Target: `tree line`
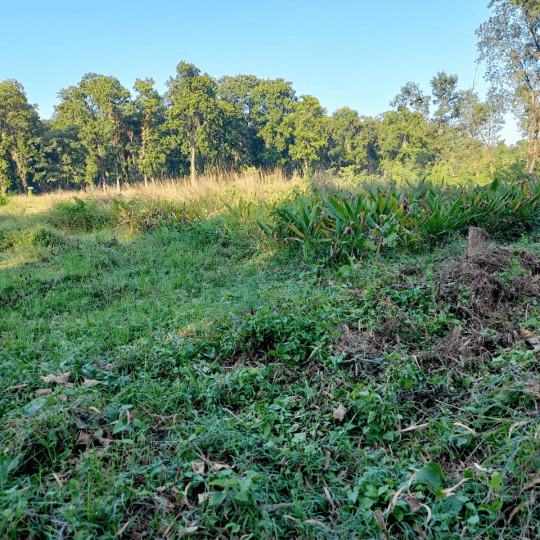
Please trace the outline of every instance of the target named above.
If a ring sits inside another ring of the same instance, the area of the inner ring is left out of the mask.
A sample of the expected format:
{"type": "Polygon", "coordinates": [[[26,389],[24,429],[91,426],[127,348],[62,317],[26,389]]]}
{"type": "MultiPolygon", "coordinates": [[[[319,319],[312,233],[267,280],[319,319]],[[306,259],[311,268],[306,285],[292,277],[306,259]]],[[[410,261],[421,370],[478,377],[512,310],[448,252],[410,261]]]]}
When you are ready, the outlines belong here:
{"type": "Polygon", "coordinates": [[[375,117],[365,116],[346,106],[329,115],[315,96],[297,95],[291,83],[281,79],[262,79],[252,75],[225,76],[218,79],[200,71],[195,65],[181,61],[160,95],[152,78],[136,79],[132,93],[114,77],[89,72],[78,84],[61,90],[52,120],[40,120],[36,106],[29,104],[22,84],[12,79],[0,82],[0,190],[25,191],[29,186],[39,190],[86,185],[105,186],[189,175],[194,184],[198,173],[283,168],[289,173],[309,174],[320,169],[344,176],[373,175],[399,180],[430,176],[436,179],[505,176],[513,178],[533,175],[540,164],[540,6],[536,0],[490,0],[493,16],[477,30],[480,63],[485,61],[490,88],[483,100],[474,89],[458,89],[458,76],[440,70],[430,81],[430,94],[426,94],[417,83],[407,82],[390,104],[391,109],[375,117]],[[513,111],[525,139],[513,148],[499,140],[506,111],[513,111]]]}

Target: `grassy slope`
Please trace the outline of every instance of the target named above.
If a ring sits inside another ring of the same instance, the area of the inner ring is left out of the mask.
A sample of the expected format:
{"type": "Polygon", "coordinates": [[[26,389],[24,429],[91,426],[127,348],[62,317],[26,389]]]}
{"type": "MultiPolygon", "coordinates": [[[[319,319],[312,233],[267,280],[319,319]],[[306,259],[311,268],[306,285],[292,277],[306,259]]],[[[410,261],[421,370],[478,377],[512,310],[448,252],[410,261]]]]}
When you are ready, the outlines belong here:
{"type": "MultiPolygon", "coordinates": [[[[294,247],[270,244],[238,209],[238,196],[257,202],[285,196],[290,186],[266,190],[249,185],[227,190],[228,210],[214,192],[204,192],[204,218],[177,227],[163,226],[144,232],[118,227],[74,234],[53,226],[48,202],[23,200],[0,210],[3,247],[0,278],[0,452],[0,536],[8,538],[176,538],[181,532],[201,538],[492,538],[540,535],[536,496],[539,453],[537,410],[538,359],[523,344],[495,352],[491,361],[458,360],[435,363],[421,354],[458,323],[449,307],[434,305],[442,261],[458,257],[466,245],[461,238],[429,254],[369,259],[339,271],[303,261],[294,247]],[[406,321],[393,329],[389,343],[389,320],[406,321]]],[[[534,302],[526,317],[515,325],[536,334],[540,321],[534,302]]]]}

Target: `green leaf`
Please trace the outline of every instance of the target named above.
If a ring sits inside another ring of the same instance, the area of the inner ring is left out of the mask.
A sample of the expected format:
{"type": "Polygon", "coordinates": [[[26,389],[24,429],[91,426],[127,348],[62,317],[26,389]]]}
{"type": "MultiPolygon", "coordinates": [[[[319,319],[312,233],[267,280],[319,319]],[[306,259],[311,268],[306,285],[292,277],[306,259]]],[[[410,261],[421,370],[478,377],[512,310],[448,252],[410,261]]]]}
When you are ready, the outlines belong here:
{"type": "Polygon", "coordinates": [[[377,501],[366,497],[360,499],[358,505],[360,510],[366,510],[371,508],[376,502],[377,501]]]}
{"type": "Polygon", "coordinates": [[[431,463],[419,470],[416,476],[414,483],[417,484],[426,484],[431,485],[435,487],[440,487],[442,484],[441,480],[443,475],[440,466],[436,463],[431,463]]]}
{"type": "Polygon", "coordinates": [[[217,486],[225,488],[227,488],[235,486],[238,484],[238,480],[236,476],[232,476],[234,477],[225,478],[221,478],[211,481],[209,484],[213,486],[217,486]]]}
{"type": "Polygon", "coordinates": [[[499,473],[495,473],[492,477],[489,483],[489,488],[493,491],[497,492],[501,491],[502,487],[503,480],[501,475],[499,473]]]}
{"type": "Polygon", "coordinates": [[[227,492],[225,491],[216,491],[218,492],[214,492],[212,496],[210,497],[209,502],[212,505],[221,504],[227,497],[227,492]]]}

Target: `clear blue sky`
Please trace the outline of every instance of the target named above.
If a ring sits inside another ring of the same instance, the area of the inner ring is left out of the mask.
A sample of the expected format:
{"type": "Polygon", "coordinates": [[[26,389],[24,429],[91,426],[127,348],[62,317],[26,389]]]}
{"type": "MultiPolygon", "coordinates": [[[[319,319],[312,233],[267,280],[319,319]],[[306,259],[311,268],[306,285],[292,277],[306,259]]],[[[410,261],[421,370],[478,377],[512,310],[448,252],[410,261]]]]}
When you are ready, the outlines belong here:
{"type": "MultiPolygon", "coordinates": [[[[181,59],[189,62],[213,76],[251,74],[264,78],[283,78],[292,82],[298,94],[313,94],[330,113],[343,106],[354,108],[361,114],[373,116],[390,109],[389,102],[409,80],[419,83],[426,94],[430,92],[429,80],[440,70],[459,75],[460,89],[468,89],[477,77],[476,87],[482,96],[487,88],[482,78],[483,68],[474,64],[477,57],[475,29],[489,18],[488,0],[338,0],[332,2],[316,0],[277,0],[261,3],[252,0],[206,1],[102,1],[84,2],[51,0],[47,1],[8,2],[3,6],[0,39],[0,80],[15,78],[26,88],[29,101],[38,104],[41,118],[50,118],[60,89],[77,84],[85,73],[92,72],[116,77],[131,91],[136,78],[153,77],[161,92],[181,59]]],[[[502,137],[511,145],[519,138],[514,125],[508,125],[502,137]]]]}

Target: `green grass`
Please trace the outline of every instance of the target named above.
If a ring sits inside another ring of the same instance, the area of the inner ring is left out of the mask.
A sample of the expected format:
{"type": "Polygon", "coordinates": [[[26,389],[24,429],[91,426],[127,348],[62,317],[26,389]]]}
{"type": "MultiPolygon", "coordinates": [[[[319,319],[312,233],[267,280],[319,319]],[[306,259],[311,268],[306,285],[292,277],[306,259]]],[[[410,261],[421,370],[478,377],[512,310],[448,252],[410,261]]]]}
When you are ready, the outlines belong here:
{"type": "MultiPolygon", "coordinates": [[[[453,332],[467,333],[466,321],[453,302],[440,300],[441,277],[448,261],[457,261],[467,244],[462,236],[413,252],[385,249],[337,266],[311,256],[297,243],[265,235],[256,223],[269,218],[276,202],[251,204],[235,193],[228,198],[222,212],[204,216],[203,206],[157,202],[109,203],[64,203],[32,215],[0,213],[0,237],[19,241],[2,241],[0,291],[0,538],[179,538],[354,538],[532,538],[540,534],[538,502],[540,446],[537,406],[540,395],[537,353],[523,340],[480,357],[445,357],[439,344],[453,332]]],[[[534,297],[516,299],[504,321],[532,338],[540,332],[540,314],[534,297]]],[[[511,270],[495,275],[511,288],[519,276],[535,280],[516,260],[511,270]]],[[[510,248],[518,255],[518,246],[535,252],[538,233],[533,230],[510,248]]],[[[495,316],[484,333],[503,332],[495,316]]],[[[460,303],[472,301],[463,288],[460,303]]]]}

